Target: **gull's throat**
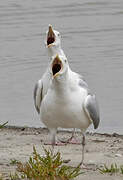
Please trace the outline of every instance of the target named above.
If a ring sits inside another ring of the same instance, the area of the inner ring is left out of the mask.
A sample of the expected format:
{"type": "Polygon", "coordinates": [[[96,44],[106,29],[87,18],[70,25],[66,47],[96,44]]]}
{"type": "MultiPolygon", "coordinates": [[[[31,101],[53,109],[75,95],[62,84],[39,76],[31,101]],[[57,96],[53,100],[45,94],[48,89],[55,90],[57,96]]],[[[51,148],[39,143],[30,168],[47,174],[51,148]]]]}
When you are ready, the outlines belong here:
{"type": "Polygon", "coordinates": [[[51,26],[49,26],[49,29],[47,37],[47,45],[49,45],[55,42],[55,35],[53,30],[51,26]]]}
{"type": "Polygon", "coordinates": [[[47,45],[49,45],[53,43],[54,43],[55,39],[55,37],[50,37],[50,35],[47,39],[47,45]]]}
{"type": "Polygon", "coordinates": [[[54,76],[62,70],[62,62],[56,57],[53,62],[52,66],[52,70],[53,76],[54,76]]]}

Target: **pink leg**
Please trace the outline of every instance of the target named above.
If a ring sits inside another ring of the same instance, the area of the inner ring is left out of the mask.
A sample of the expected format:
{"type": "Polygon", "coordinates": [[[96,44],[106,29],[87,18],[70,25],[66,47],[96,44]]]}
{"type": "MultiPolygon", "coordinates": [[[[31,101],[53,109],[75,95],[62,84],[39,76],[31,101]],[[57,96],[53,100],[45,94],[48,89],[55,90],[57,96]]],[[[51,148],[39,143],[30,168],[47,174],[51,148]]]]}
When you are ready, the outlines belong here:
{"type": "Polygon", "coordinates": [[[57,130],[52,128],[53,129],[50,129],[51,136],[50,134],[51,140],[48,142],[43,143],[46,145],[52,145],[52,147],[57,146],[63,146],[67,144],[59,141],[56,141],[56,134],[57,130]]]}
{"type": "Polygon", "coordinates": [[[80,145],[82,143],[79,141],[74,137],[73,137],[69,139],[68,142],[70,144],[76,144],[80,145]]]}
{"type": "Polygon", "coordinates": [[[75,137],[75,128],[74,131],[73,130],[72,135],[69,139],[65,140],[59,140],[63,143],[74,144],[76,144],[80,145],[82,143],[78,141],[77,140],[75,137]]]}

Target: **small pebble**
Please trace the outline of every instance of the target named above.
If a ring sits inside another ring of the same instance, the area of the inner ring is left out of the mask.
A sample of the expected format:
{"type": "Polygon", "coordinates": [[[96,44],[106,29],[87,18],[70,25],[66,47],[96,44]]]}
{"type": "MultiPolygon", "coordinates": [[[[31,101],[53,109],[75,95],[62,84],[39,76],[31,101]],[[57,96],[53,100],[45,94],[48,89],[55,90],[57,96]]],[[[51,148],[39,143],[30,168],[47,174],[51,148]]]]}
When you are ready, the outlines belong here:
{"type": "Polygon", "coordinates": [[[120,154],[115,154],[115,157],[122,157],[122,155],[120,154]]]}
{"type": "Polygon", "coordinates": [[[96,163],[92,160],[89,160],[89,165],[94,165],[96,163]]]}

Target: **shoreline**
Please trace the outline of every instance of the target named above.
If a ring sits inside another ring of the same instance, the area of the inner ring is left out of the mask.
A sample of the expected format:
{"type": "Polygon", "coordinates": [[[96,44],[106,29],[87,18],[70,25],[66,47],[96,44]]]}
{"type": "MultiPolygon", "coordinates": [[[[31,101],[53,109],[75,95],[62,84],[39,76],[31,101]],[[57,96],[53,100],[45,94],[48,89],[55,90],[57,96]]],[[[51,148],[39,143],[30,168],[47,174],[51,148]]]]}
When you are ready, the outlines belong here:
{"type": "MultiPolygon", "coordinates": [[[[24,130],[36,130],[34,131],[39,130],[45,130],[49,132],[48,128],[46,127],[33,127],[23,126],[19,127],[21,126],[15,126],[7,125],[3,128],[6,129],[4,128],[9,129],[15,130],[19,129],[23,131],[24,130]]],[[[123,134],[117,133],[116,132],[112,133],[108,133],[104,132],[104,133],[95,132],[91,132],[87,131],[86,134],[90,134],[91,136],[91,134],[95,135],[99,135],[113,137],[118,137],[121,138],[119,137],[123,138],[123,134]]],[[[58,132],[63,132],[70,133],[73,131],[70,129],[65,129],[65,130],[60,128],[59,130],[58,128],[58,132]]],[[[80,130],[76,130],[76,133],[80,133],[81,134],[80,130]]]]}
{"type": "MultiPolygon", "coordinates": [[[[49,145],[44,145],[44,142],[48,141],[50,136],[47,128],[20,127],[14,126],[7,126],[0,130],[0,174],[3,174],[4,178],[9,180],[9,176],[10,172],[14,173],[16,169],[16,166],[10,163],[13,158],[19,161],[26,162],[32,154],[33,148],[33,144],[39,153],[43,155],[43,147],[48,148],[52,147],[49,145]]],[[[123,175],[118,173],[111,176],[110,174],[101,174],[97,169],[105,164],[110,165],[115,162],[118,166],[123,165],[123,135],[115,133],[111,134],[103,133],[91,133],[87,132],[86,135],[85,157],[84,161],[87,167],[91,168],[91,170],[81,170],[85,172],[85,173],[77,177],[75,180],[103,180],[105,177],[105,180],[115,180],[115,179],[119,180],[123,179],[123,175]]],[[[55,146],[55,152],[59,150],[64,159],[71,159],[69,165],[73,166],[77,166],[81,159],[81,149],[82,151],[81,145],[68,144],[63,146],[55,146]]],[[[70,131],[59,130],[56,136],[60,139],[66,139],[72,135],[70,131]]],[[[77,140],[81,141],[81,137],[80,132],[76,132],[75,136],[77,140]]]]}

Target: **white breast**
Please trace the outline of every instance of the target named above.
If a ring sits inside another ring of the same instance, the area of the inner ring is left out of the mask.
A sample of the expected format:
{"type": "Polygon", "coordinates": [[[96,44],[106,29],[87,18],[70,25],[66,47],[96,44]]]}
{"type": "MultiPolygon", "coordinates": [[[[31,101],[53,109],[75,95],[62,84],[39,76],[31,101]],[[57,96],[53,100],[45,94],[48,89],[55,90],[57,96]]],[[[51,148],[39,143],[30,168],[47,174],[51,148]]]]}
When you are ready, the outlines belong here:
{"type": "Polygon", "coordinates": [[[87,128],[90,124],[90,122],[85,113],[83,109],[83,106],[84,100],[87,95],[87,94],[86,90],[78,86],[74,90],[71,88],[66,88],[64,91],[64,93],[57,93],[56,90],[52,89],[49,89],[47,94],[44,98],[42,102],[41,109],[41,118],[45,125],[49,128],[55,128],[59,127],[66,128],[79,128],[83,130],[87,129],[87,128]]]}

